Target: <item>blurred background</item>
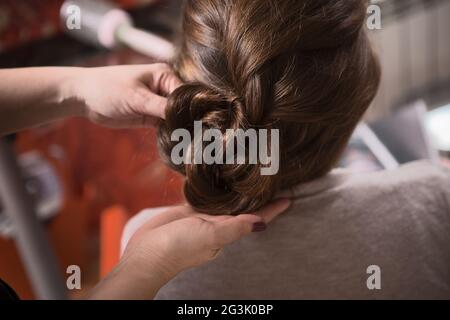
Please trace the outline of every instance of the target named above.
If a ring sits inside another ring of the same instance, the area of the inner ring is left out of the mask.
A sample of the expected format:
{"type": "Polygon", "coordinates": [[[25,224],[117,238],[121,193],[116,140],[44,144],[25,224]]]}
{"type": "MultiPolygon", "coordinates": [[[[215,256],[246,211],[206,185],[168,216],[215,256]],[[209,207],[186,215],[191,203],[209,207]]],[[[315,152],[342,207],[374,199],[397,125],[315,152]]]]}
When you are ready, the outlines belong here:
{"type": "MultiPolygon", "coordinates": [[[[14,158],[20,168],[24,188],[32,198],[34,210],[48,237],[48,247],[55,258],[65,288],[66,268],[71,265],[79,265],[82,271],[82,289],[67,291],[67,295],[72,298],[81,297],[118,262],[120,235],[124,224],[134,214],[145,208],[169,205],[182,202],[182,179],[159,161],[154,129],[132,130],[111,130],[95,126],[82,119],[72,119],[21,132],[7,138],[14,148],[14,158]]],[[[384,68],[380,90],[366,118],[356,132],[340,164],[356,172],[394,168],[402,163],[422,159],[447,164],[450,151],[450,0],[380,0],[371,2],[381,8],[381,29],[368,31],[384,68]]],[[[66,32],[60,16],[63,0],[0,0],[0,68],[9,68],[39,66],[94,66],[151,63],[164,58],[141,43],[145,37],[136,32],[126,33],[124,45],[107,48],[84,37],[66,32]]],[[[0,277],[13,286],[22,299],[46,298],[51,287],[37,290],[35,269],[23,262],[25,253],[17,249],[16,241],[20,233],[5,211],[0,194],[0,277]]],[[[156,38],[156,47],[165,45],[163,39],[175,43],[179,31],[182,0],[116,0],[110,2],[127,11],[138,29],[150,31],[156,38]]],[[[95,14],[94,19],[101,19],[101,14],[95,14]]]]}

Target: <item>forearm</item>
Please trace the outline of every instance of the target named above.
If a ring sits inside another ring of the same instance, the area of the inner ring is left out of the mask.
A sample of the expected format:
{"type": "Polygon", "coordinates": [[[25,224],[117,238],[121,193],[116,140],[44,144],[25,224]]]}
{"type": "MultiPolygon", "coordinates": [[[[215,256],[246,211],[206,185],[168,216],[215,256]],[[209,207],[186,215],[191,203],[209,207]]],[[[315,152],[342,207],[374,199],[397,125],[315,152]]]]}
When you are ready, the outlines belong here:
{"type": "Polygon", "coordinates": [[[114,270],[93,289],[89,296],[89,299],[96,300],[152,300],[164,285],[174,277],[164,270],[160,266],[155,263],[142,263],[141,259],[136,259],[133,263],[133,258],[126,258],[123,259],[114,270]],[[141,267],[145,264],[145,268],[141,267]]]}
{"type": "Polygon", "coordinates": [[[84,112],[82,104],[74,99],[71,92],[72,84],[77,75],[82,69],[78,68],[60,67],[44,67],[42,68],[6,69],[0,70],[0,136],[20,130],[29,127],[38,125],[62,118],[76,116],[81,116],[84,112]]]}

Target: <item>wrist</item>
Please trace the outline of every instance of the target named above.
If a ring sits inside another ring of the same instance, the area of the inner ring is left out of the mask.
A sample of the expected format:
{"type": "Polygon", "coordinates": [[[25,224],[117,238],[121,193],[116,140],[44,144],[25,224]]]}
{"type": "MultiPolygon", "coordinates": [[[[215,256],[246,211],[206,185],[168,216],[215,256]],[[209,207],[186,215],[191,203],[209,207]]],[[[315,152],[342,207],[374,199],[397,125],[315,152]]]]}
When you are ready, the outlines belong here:
{"type": "Polygon", "coordinates": [[[87,107],[84,99],[81,93],[79,88],[83,81],[83,75],[86,69],[82,68],[69,67],[64,69],[62,79],[59,84],[57,97],[58,103],[64,110],[65,115],[69,117],[84,117],[87,113],[87,107]]]}
{"type": "Polygon", "coordinates": [[[158,250],[154,250],[148,246],[146,247],[140,247],[135,250],[129,254],[125,254],[121,262],[123,265],[123,269],[132,270],[134,278],[146,282],[151,282],[163,286],[172,279],[179,273],[179,270],[175,268],[170,256],[158,250]]]}
{"type": "Polygon", "coordinates": [[[160,262],[160,258],[156,255],[146,253],[144,257],[136,252],[124,256],[115,268],[94,290],[90,296],[91,299],[110,300],[152,300],[156,296],[158,291],[169,281],[175,276],[166,270],[160,262]]]}

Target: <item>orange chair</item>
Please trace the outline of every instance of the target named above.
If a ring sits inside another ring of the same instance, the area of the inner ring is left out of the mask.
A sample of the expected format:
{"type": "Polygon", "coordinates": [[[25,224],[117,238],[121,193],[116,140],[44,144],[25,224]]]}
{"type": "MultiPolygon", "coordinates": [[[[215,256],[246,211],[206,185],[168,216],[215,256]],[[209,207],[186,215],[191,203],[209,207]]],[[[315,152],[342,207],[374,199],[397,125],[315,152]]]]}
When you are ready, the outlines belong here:
{"type": "Polygon", "coordinates": [[[100,226],[100,277],[104,278],[108,273],[112,271],[117,264],[120,258],[120,242],[123,231],[127,222],[130,217],[130,215],[126,209],[120,206],[114,206],[103,211],[101,215],[100,226]]]}

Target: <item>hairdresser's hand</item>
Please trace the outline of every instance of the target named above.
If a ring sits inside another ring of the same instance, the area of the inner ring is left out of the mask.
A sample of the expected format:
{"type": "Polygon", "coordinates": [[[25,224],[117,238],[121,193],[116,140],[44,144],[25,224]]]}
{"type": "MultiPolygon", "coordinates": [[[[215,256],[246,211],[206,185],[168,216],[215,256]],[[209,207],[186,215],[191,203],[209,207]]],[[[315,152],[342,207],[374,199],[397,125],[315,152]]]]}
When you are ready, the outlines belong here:
{"type": "Polygon", "coordinates": [[[128,244],[121,262],[114,272],[97,287],[91,297],[95,299],[151,299],[156,295],[157,291],[180,272],[186,269],[204,264],[215,259],[225,246],[232,243],[253,232],[265,231],[268,223],[288,208],[290,204],[289,200],[283,199],[274,202],[256,213],[237,216],[212,216],[196,213],[187,206],[173,207],[163,214],[151,219],[136,232],[128,244]]]}
{"type": "Polygon", "coordinates": [[[223,247],[252,232],[264,231],[268,223],[281,213],[286,210],[290,203],[288,200],[279,200],[252,214],[245,214],[237,216],[213,216],[197,213],[187,206],[173,207],[167,212],[152,219],[140,228],[133,236],[127,246],[124,256],[131,255],[138,255],[142,263],[148,256],[152,262],[161,264],[162,269],[173,275],[187,268],[198,266],[215,258],[223,247]],[[164,257],[159,261],[155,261],[155,255],[164,257]]]}
{"type": "Polygon", "coordinates": [[[145,127],[155,124],[157,118],[164,118],[164,113],[167,101],[166,97],[182,83],[167,64],[160,64],[122,66],[78,69],[77,74],[71,79],[68,91],[71,98],[81,103],[84,108],[84,115],[97,124],[116,128],[139,127],[145,127]]]}

